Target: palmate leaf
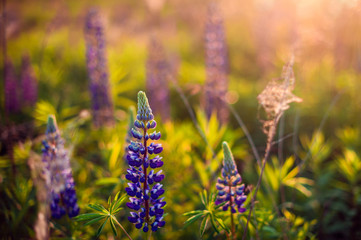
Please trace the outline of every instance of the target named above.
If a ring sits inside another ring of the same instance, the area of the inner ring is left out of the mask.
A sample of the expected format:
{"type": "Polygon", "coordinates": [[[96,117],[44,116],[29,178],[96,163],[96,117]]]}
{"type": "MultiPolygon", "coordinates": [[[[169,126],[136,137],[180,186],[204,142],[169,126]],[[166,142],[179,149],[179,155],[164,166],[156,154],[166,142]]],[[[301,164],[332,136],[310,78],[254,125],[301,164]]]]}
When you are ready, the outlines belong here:
{"type": "Polygon", "coordinates": [[[184,213],[183,215],[189,217],[184,223],[186,227],[198,220],[201,220],[199,233],[202,238],[210,222],[210,224],[216,233],[217,231],[218,235],[222,230],[224,230],[229,233],[230,232],[229,228],[225,225],[223,221],[217,214],[220,213],[219,210],[225,203],[220,204],[215,206],[215,201],[217,197],[217,194],[213,193],[208,194],[206,190],[203,190],[199,195],[202,203],[205,209],[203,210],[196,210],[184,213]]]}
{"type": "MultiPolygon", "coordinates": [[[[101,221],[104,220],[104,221],[100,226],[97,231],[97,237],[99,237],[109,219],[110,225],[114,235],[117,236],[117,232],[115,224],[115,221],[119,226],[119,222],[117,222],[115,215],[116,214],[122,209],[121,206],[122,202],[125,200],[126,196],[124,193],[124,195],[120,197],[120,192],[118,192],[115,197],[113,201],[112,200],[110,196],[108,199],[108,209],[107,209],[103,206],[100,204],[89,204],[88,207],[96,211],[95,213],[88,213],[80,215],[74,218],[77,221],[87,221],[84,225],[84,226],[96,223],[101,221]]],[[[125,231],[124,228],[123,231],[125,231]]]]}

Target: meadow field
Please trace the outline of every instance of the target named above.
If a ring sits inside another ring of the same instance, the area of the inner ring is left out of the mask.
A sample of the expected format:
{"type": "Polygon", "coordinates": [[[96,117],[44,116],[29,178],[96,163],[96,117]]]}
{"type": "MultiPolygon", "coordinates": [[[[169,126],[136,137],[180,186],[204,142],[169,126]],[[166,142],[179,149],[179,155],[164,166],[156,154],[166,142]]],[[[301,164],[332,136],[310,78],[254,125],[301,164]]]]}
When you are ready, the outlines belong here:
{"type": "Polygon", "coordinates": [[[357,0],[216,0],[97,0],[91,1],[1,0],[0,117],[0,239],[219,239],[347,239],[354,240],[361,239],[361,77],[361,2],[357,0]]]}

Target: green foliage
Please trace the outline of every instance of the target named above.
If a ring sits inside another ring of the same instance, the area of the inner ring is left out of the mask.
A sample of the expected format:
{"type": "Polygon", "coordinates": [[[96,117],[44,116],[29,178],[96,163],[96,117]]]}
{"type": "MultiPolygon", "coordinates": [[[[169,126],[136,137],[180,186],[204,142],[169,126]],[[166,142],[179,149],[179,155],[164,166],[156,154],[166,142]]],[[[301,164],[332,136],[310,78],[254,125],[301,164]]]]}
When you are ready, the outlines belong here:
{"type": "Polygon", "coordinates": [[[223,216],[223,212],[219,210],[224,204],[215,205],[215,201],[217,196],[218,195],[212,192],[209,196],[206,190],[202,190],[204,191],[199,194],[204,210],[196,210],[187,212],[182,215],[189,217],[184,223],[186,227],[195,222],[202,220],[200,226],[199,233],[202,238],[207,229],[209,223],[213,229],[218,235],[222,230],[228,233],[231,231],[229,229],[222,220],[223,216]]]}
{"type": "MultiPolygon", "coordinates": [[[[116,225],[120,222],[134,239],[141,239],[140,233],[127,222],[126,210],[120,214],[121,197],[109,202],[107,209],[105,198],[125,189],[124,177],[127,163],[123,158],[129,124],[126,110],[136,104],[136,93],[146,87],[146,38],[154,33],[154,23],[167,51],[180,56],[175,62],[179,71],[175,79],[196,112],[196,120],[201,132],[194,124],[176,92],[171,87],[172,120],[165,123],[157,119],[164,151],[165,195],[167,206],[166,227],[153,235],[153,239],[199,239],[199,237],[223,240],[231,220],[214,203],[215,194],[209,194],[214,187],[222,161],[222,142],[227,141],[232,149],[236,165],[252,197],[252,186],[256,185],[259,173],[255,158],[242,131],[232,117],[227,125],[220,125],[215,114],[208,120],[202,110],[201,97],[206,76],[203,47],[202,17],[204,2],[186,1],[167,1],[162,8],[148,15],[148,9],[139,1],[94,1],[104,15],[110,84],[116,122],[113,128],[94,129],[91,123],[90,98],[86,65],[82,18],[89,6],[85,1],[56,2],[52,1],[7,1],[8,27],[7,56],[13,60],[18,76],[20,72],[20,58],[23,53],[29,53],[38,83],[39,99],[35,107],[23,109],[21,113],[6,117],[4,109],[0,108],[0,239],[35,239],[34,225],[39,207],[36,198],[36,189],[27,165],[30,153],[40,154],[48,115],[55,115],[65,140],[72,153],[71,161],[79,204],[82,213],[88,205],[94,211],[81,215],[86,226],[72,220],[51,220],[51,238],[90,239],[100,234],[107,236],[117,234],[116,225]],[[188,219],[184,228],[184,211],[188,219]]],[[[356,27],[348,33],[353,37],[336,45],[350,54],[338,57],[332,48],[319,46],[305,35],[302,51],[302,58],[296,57],[295,72],[296,83],[295,94],[303,98],[303,104],[293,106],[285,116],[284,133],[293,133],[292,138],[283,138],[283,157],[277,157],[276,145],[273,146],[251,220],[249,239],[361,239],[361,182],[360,89],[361,85],[359,68],[356,64],[359,52],[354,32],[360,27],[356,27]],[[320,48],[323,54],[315,54],[315,48],[320,48]]],[[[264,149],[265,139],[257,117],[257,96],[265,85],[264,81],[277,76],[288,54],[289,38],[278,31],[281,27],[272,28],[273,22],[264,25],[270,29],[271,37],[258,39],[250,27],[261,21],[256,14],[257,6],[234,2],[233,12],[241,9],[248,14],[224,14],[227,39],[230,49],[229,93],[224,98],[232,104],[248,128],[260,155],[264,149]]],[[[350,7],[341,8],[337,8],[341,23],[358,24],[346,10],[350,7]]],[[[246,221],[244,214],[237,214],[237,232],[240,237],[246,221]]],[[[341,33],[323,36],[323,30],[316,39],[322,43],[331,36],[344,37],[341,33]]],[[[324,26],[326,22],[313,19],[314,27],[324,26]]],[[[277,11],[283,10],[274,0],[277,11]]],[[[227,13],[229,6],[225,5],[221,7],[227,13]]],[[[247,198],[246,207],[253,203],[247,198]]],[[[3,107],[4,98],[2,94],[0,102],[3,107]]]]}
{"type": "Polygon", "coordinates": [[[117,236],[117,232],[115,224],[119,224],[120,225],[117,219],[116,218],[116,214],[120,212],[122,209],[121,205],[125,199],[126,198],[126,194],[120,197],[120,192],[118,192],[115,196],[113,202],[109,196],[108,203],[108,209],[103,206],[104,205],[98,204],[89,204],[88,207],[96,212],[92,213],[88,213],[79,215],[73,219],[77,221],[87,221],[84,225],[84,226],[89,225],[100,222],[102,222],[102,223],[99,228],[98,228],[96,237],[98,238],[102,232],[107,222],[109,221],[112,230],[114,235],[117,236]]]}

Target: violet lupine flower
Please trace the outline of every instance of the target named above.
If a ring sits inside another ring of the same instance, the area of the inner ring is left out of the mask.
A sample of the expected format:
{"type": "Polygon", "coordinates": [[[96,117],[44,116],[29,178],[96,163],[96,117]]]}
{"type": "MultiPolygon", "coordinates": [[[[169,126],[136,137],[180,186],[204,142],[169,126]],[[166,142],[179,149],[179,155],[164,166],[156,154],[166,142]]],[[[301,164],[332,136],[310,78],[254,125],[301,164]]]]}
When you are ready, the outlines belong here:
{"type": "Polygon", "coordinates": [[[64,147],[64,142],[59,133],[54,116],[49,116],[46,133],[46,140],[43,141],[43,161],[46,167],[44,171],[46,176],[47,185],[49,190],[50,200],[50,206],[52,217],[58,219],[67,213],[70,218],[77,216],[79,212],[79,208],[77,204],[77,199],[75,190],[75,186],[70,165],[69,153],[64,147]]]}
{"type": "Polygon", "coordinates": [[[245,212],[246,208],[243,208],[243,204],[247,198],[244,192],[244,184],[241,184],[242,180],[240,175],[237,170],[236,164],[235,164],[233,156],[229,147],[227,143],[223,141],[223,148],[224,156],[222,173],[222,177],[219,177],[217,181],[216,187],[218,191],[218,195],[215,204],[218,205],[225,202],[225,204],[222,209],[226,212],[230,206],[232,213],[236,213],[236,209],[238,209],[238,212],[241,213],[245,212]]]}
{"type": "Polygon", "coordinates": [[[101,126],[104,124],[111,125],[114,123],[113,108],[113,104],[110,93],[109,88],[108,69],[105,54],[105,50],[104,29],[97,11],[91,10],[88,14],[86,20],[85,32],[87,53],[86,51],[88,73],[90,81],[90,91],[91,95],[94,124],[97,126],[101,126]]]}
{"type": "Polygon", "coordinates": [[[33,70],[31,65],[29,56],[25,54],[22,58],[21,73],[21,83],[22,95],[22,99],[26,105],[33,106],[34,106],[37,100],[37,82],[35,78],[33,70]]]}
{"type": "Polygon", "coordinates": [[[149,232],[149,227],[154,233],[159,228],[165,225],[163,218],[164,211],[163,208],[166,203],[162,196],[164,192],[163,186],[160,182],[165,178],[162,170],[157,171],[163,164],[162,158],[157,155],[162,152],[163,148],[161,144],[152,142],[148,145],[149,141],[159,140],[161,136],[160,132],[155,131],[151,133],[147,131],[156,128],[156,122],[153,115],[146,96],[141,90],[138,94],[138,106],[137,119],[134,123],[135,128],[132,129],[132,135],[138,141],[132,141],[129,145],[127,158],[129,165],[127,172],[126,177],[130,182],[125,190],[130,197],[127,207],[133,210],[128,218],[131,223],[134,223],[136,228],[141,229],[145,232],[149,232]],[[156,156],[151,157],[152,153],[156,156]]]}
{"type": "Polygon", "coordinates": [[[205,47],[206,69],[206,78],[204,98],[205,110],[208,118],[210,118],[211,114],[215,111],[220,122],[223,124],[227,122],[229,113],[224,99],[228,89],[228,80],[227,76],[228,70],[228,52],[223,25],[223,21],[216,4],[210,4],[208,11],[208,17],[205,29],[205,47]]]}
{"type": "Polygon", "coordinates": [[[4,87],[5,103],[5,109],[6,113],[14,113],[19,111],[20,109],[20,102],[18,96],[18,90],[17,92],[18,86],[18,82],[17,78],[15,74],[14,67],[12,63],[9,59],[6,59],[4,70],[5,72],[5,83],[4,87]]]}
{"type": "Polygon", "coordinates": [[[146,87],[148,92],[148,96],[150,100],[153,104],[153,111],[155,115],[159,114],[162,120],[169,120],[170,116],[169,96],[168,79],[170,72],[170,66],[167,61],[163,47],[160,42],[159,42],[154,39],[152,39],[149,45],[146,73],[146,87]]]}

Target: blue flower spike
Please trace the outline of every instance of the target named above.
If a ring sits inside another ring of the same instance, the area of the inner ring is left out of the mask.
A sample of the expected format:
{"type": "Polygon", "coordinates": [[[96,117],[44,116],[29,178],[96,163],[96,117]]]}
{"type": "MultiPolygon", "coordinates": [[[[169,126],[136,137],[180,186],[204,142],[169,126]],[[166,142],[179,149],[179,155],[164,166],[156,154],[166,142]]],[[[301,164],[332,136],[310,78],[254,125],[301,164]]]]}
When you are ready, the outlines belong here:
{"type": "Polygon", "coordinates": [[[51,115],[48,118],[46,133],[46,138],[43,142],[44,147],[42,150],[43,153],[42,160],[45,166],[44,173],[45,173],[46,181],[49,192],[51,214],[54,219],[59,219],[66,214],[71,218],[77,216],[79,213],[79,207],[77,203],[77,199],[75,190],[75,186],[70,165],[69,151],[64,148],[64,142],[60,135],[56,122],[55,116],[51,115]]]}
{"type": "Polygon", "coordinates": [[[129,167],[125,178],[130,181],[127,188],[125,189],[129,197],[129,201],[127,207],[133,210],[127,220],[134,224],[137,229],[142,229],[145,233],[150,230],[154,232],[165,225],[163,218],[164,211],[163,208],[166,204],[163,197],[159,197],[164,194],[163,185],[159,183],[164,179],[163,171],[158,169],[163,165],[162,157],[156,155],[162,152],[163,148],[161,144],[152,142],[160,139],[161,135],[159,132],[148,132],[156,127],[156,123],[147,98],[144,92],[140,91],[138,94],[138,105],[137,118],[134,123],[134,127],[131,131],[135,141],[131,141],[128,147],[127,159],[129,167]]]}
{"type": "Polygon", "coordinates": [[[218,205],[224,203],[222,210],[226,212],[230,206],[232,213],[236,213],[236,209],[240,214],[247,210],[242,206],[247,197],[244,193],[244,184],[241,185],[242,179],[238,171],[231,151],[227,143],[228,142],[223,142],[222,146],[223,148],[224,156],[222,172],[222,176],[218,178],[217,182],[216,187],[218,191],[218,195],[215,204],[218,205]]]}

